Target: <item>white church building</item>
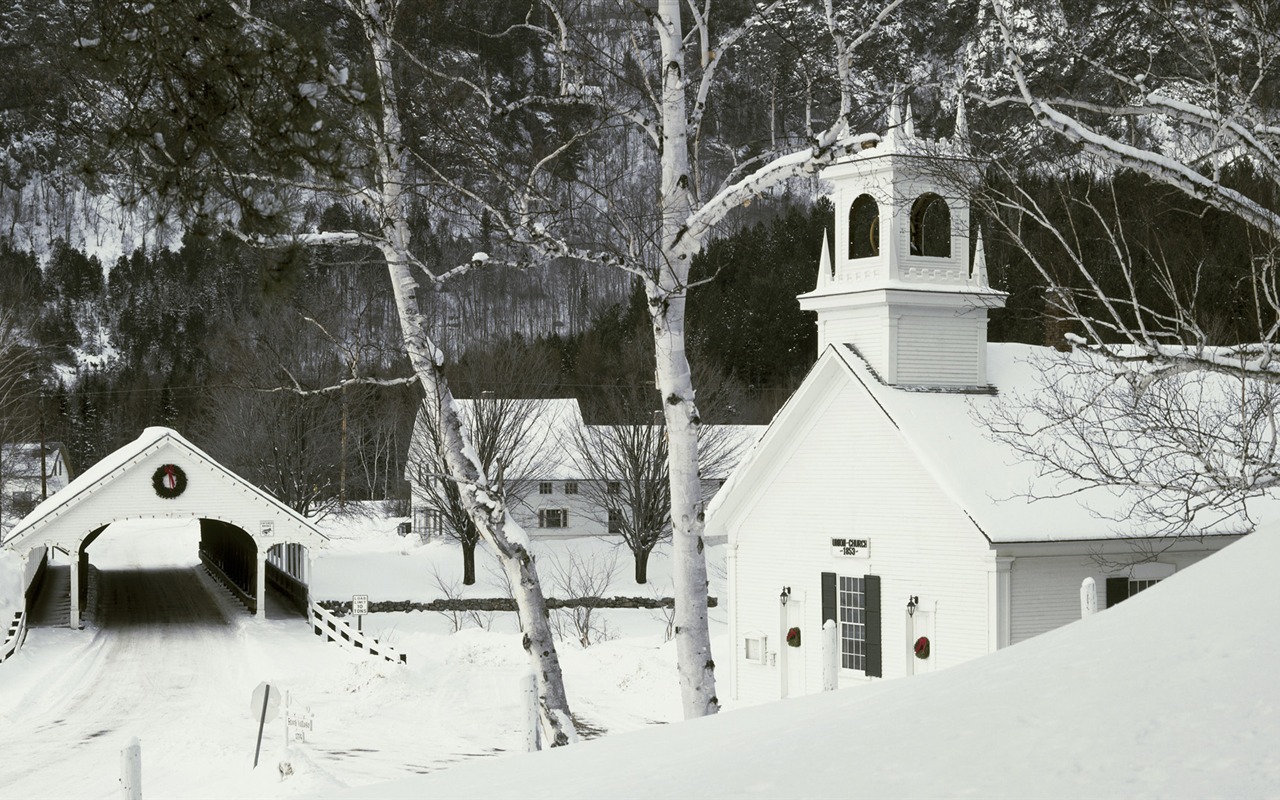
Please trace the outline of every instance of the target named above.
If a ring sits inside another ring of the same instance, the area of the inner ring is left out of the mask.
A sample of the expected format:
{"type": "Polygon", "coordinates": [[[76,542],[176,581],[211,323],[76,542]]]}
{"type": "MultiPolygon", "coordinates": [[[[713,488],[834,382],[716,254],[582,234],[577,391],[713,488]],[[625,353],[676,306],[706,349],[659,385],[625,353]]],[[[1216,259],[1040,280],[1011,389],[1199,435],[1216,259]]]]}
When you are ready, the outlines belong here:
{"type": "Polygon", "coordinates": [[[897,111],[885,138],[863,137],[864,149],[824,171],[836,210],[835,253],[823,245],[816,289],[799,297],[802,308],[817,312],[819,356],[815,366],[710,506],[706,534],[727,539],[729,622],[733,656],[727,667],[730,698],[749,702],[816,692],[824,688],[822,629],[825,620],[837,621],[839,686],[945,668],[1079,620],[1082,579],[1093,576],[1102,609],[1235,541],[1248,530],[1237,527],[1194,539],[1159,542],[1145,560],[1135,555],[1144,543],[1095,512],[1124,502],[1103,489],[1029,503],[1024,497],[1037,469],[1001,449],[975,414],[1013,387],[1030,387],[1046,348],[986,342],[987,311],[1003,307],[1005,295],[989,287],[980,238],[971,250],[966,182],[974,169],[963,146],[914,138],[908,114],[897,111]]]}

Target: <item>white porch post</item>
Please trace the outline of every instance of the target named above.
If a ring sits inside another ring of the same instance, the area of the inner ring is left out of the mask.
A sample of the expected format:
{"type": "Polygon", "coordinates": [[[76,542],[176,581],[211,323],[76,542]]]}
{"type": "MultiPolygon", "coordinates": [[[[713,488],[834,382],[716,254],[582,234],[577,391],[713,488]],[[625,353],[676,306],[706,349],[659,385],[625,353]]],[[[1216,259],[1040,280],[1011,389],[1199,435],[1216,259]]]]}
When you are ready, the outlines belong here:
{"type": "Polygon", "coordinates": [[[267,545],[259,544],[256,556],[257,569],[256,574],[256,616],[261,619],[265,618],[266,572],[267,545]]]}
{"type": "Polygon", "coordinates": [[[70,553],[70,580],[69,591],[70,599],[69,625],[70,629],[78,629],[80,625],[80,613],[79,582],[80,548],[78,544],[70,553]]]}
{"type": "Polygon", "coordinates": [[[1011,569],[1015,557],[1004,556],[995,558],[996,566],[996,615],[997,649],[1008,647],[1011,643],[1011,630],[1012,592],[1011,569]]]}

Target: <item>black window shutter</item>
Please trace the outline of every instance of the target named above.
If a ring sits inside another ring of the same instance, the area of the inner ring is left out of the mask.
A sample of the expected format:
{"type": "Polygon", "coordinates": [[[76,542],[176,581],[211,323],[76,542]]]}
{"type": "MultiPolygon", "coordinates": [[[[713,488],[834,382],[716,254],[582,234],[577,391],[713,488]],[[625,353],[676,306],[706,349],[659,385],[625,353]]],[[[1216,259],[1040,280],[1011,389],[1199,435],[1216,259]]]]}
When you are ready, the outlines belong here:
{"type": "Polygon", "coordinates": [[[837,603],[837,581],[835,573],[823,572],[821,578],[822,620],[824,624],[828,620],[839,621],[837,603]]]}
{"type": "Polygon", "coordinates": [[[1116,578],[1107,578],[1105,586],[1106,594],[1106,607],[1109,608],[1128,598],[1129,594],[1129,580],[1126,576],[1116,578]]]}
{"type": "Polygon", "coordinates": [[[880,576],[866,575],[864,579],[865,607],[865,633],[866,639],[865,660],[865,674],[869,677],[882,677],[882,641],[880,576]]]}

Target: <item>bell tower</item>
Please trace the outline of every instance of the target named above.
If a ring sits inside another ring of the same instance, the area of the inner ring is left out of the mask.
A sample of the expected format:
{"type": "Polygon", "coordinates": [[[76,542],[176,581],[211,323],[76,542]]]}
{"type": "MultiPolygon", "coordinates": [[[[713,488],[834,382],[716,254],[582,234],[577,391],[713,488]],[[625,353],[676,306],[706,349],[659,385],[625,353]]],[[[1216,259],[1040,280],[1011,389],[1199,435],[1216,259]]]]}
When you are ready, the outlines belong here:
{"type": "Polygon", "coordinates": [[[1003,307],[1007,295],[989,287],[980,232],[971,259],[969,189],[979,178],[979,169],[968,148],[962,102],[957,115],[956,135],[950,140],[937,141],[915,137],[909,101],[897,100],[891,109],[886,135],[863,134],[855,138],[861,149],[823,170],[821,177],[830,182],[836,219],[834,253],[829,253],[824,238],[816,289],[798,297],[802,309],[817,312],[819,354],[830,344],[852,344],[884,383],[900,386],[971,388],[985,387],[987,310],[1003,307]]]}

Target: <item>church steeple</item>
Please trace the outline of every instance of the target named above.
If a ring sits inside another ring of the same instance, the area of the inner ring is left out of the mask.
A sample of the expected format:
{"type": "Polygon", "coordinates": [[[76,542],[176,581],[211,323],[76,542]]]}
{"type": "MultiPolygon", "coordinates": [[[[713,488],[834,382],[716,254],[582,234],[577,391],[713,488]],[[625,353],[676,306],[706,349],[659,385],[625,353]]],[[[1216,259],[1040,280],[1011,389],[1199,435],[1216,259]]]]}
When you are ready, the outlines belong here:
{"type": "MultiPolygon", "coordinates": [[[[851,343],[887,384],[968,387],[986,385],[985,352],[987,309],[1003,307],[1005,295],[990,288],[980,236],[971,262],[969,186],[978,179],[978,170],[959,134],[948,143],[915,137],[909,97],[897,96],[888,115],[889,128],[884,137],[863,136],[861,150],[823,170],[822,177],[832,185],[831,197],[836,210],[835,255],[829,255],[824,241],[816,290],[799,297],[802,309],[818,311],[819,351],[829,344],[851,343]]],[[[963,104],[957,112],[957,134],[963,119],[963,104]]]]}

